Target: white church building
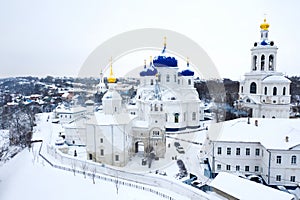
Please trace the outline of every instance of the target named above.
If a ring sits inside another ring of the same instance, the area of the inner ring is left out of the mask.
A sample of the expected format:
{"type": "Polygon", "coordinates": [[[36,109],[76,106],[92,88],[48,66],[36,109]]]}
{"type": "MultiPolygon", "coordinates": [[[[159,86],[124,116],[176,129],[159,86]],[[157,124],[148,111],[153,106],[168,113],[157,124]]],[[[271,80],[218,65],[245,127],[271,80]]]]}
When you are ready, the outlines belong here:
{"type": "Polygon", "coordinates": [[[277,71],[277,51],[278,49],[274,42],[268,39],[269,30],[269,24],[265,21],[260,25],[261,31],[261,37],[259,42],[255,42],[254,46],[251,50],[251,67],[250,72],[244,74],[245,79],[240,82],[240,86],[239,93],[240,99],[237,105],[240,108],[246,108],[249,110],[250,116],[257,118],[289,118],[290,104],[290,80],[284,77],[283,73],[277,71]]]}
{"type": "Polygon", "coordinates": [[[107,90],[102,99],[102,109],[86,115],[84,123],[80,123],[78,130],[69,124],[65,126],[66,139],[69,144],[86,143],[87,158],[94,161],[116,166],[125,166],[134,155],[142,148],[144,157],[161,158],[165,157],[166,147],[166,133],[173,134],[183,131],[196,131],[200,129],[200,123],[204,118],[203,108],[194,84],[194,73],[189,64],[189,60],[184,66],[178,67],[178,59],[167,53],[165,42],[162,53],[154,59],[150,58],[150,62],[148,66],[145,61],[144,69],[140,73],[140,84],[137,90],[135,105],[125,105],[120,94],[116,91],[117,80],[113,73],[111,60],[109,77],[107,77],[108,89],[104,88],[103,77],[97,89],[103,91],[107,90]],[[85,132],[85,137],[81,137],[83,129],[85,132]]]}

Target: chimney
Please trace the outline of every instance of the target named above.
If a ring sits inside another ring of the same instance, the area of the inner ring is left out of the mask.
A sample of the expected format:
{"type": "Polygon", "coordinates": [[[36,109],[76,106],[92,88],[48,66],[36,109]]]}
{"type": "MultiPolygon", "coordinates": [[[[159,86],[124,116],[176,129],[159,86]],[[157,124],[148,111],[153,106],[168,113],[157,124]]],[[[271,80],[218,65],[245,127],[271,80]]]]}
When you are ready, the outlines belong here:
{"type": "Polygon", "coordinates": [[[287,142],[289,142],[289,137],[287,135],[285,138],[286,143],[287,142]]]}

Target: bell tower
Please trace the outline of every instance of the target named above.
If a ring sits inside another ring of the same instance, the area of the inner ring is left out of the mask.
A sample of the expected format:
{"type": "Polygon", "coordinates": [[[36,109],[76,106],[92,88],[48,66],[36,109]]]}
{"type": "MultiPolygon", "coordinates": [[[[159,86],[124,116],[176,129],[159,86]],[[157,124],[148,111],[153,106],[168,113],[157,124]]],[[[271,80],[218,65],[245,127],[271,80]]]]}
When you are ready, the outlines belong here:
{"type": "Polygon", "coordinates": [[[258,118],[289,118],[290,102],[290,95],[289,91],[290,85],[290,80],[285,77],[283,73],[277,71],[277,51],[278,49],[274,42],[269,40],[269,27],[270,27],[265,18],[263,22],[260,26],[260,41],[254,43],[254,47],[251,48],[251,68],[249,73],[245,73],[245,79],[240,82],[240,87],[239,94],[240,98],[237,104],[238,108],[246,109],[250,116],[258,118]]]}
{"type": "Polygon", "coordinates": [[[254,43],[254,47],[251,50],[251,72],[269,72],[276,71],[276,67],[277,47],[274,43],[274,42],[269,40],[268,38],[269,30],[268,30],[270,25],[266,22],[265,18],[264,21],[260,26],[261,32],[260,30],[261,36],[260,41],[254,43]]]}

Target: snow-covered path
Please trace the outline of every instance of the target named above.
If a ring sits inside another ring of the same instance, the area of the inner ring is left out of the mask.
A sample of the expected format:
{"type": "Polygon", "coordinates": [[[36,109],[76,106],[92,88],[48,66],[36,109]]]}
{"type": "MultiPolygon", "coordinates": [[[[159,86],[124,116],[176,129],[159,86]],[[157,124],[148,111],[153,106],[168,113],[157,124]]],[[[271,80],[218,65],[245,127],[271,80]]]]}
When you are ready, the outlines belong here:
{"type": "Polygon", "coordinates": [[[0,200],[17,200],[21,199],[40,200],[40,199],[47,200],[63,200],[70,199],[74,200],[91,199],[118,199],[122,200],[133,199],[164,199],[151,193],[125,186],[120,185],[118,195],[116,191],[116,184],[111,182],[101,181],[96,179],[96,184],[93,184],[92,179],[88,177],[85,179],[82,175],[76,174],[76,176],[69,172],[67,172],[53,168],[46,164],[41,158],[37,162],[37,158],[34,162],[34,154],[25,149],[11,160],[1,167],[0,174],[0,200]]]}

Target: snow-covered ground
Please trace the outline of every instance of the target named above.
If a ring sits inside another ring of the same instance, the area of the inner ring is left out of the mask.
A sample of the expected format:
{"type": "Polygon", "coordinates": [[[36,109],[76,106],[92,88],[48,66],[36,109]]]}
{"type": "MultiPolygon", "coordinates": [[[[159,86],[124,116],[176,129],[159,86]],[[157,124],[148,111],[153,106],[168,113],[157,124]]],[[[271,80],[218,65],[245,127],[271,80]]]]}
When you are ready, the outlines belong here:
{"type": "Polygon", "coordinates": [[[117,194],[116,184],[112,182],[103,181],[96,179],[95,185],[90,177],[85,178],[81,175],[77,174],[74,177],[73,173],[53,168],[47,164],[40,158],[38,160],[33,158],[35,157],[33,151],[29,152],[28,149],[25,149],[11,160],[1,167],[0,174],[0,200],[15,200],[24,199],[37,200],[44,199],[42,200],[65,199],[79,200],[86,199],[118,199],[122,200],[135,199],[164,199],[154,194],[122,185],[119,185],[119,189],[117,194]]]}
{"type": "MultiPolygon", "coordinates": [[[[83,174],[76,174],[76,176],[71,172],[60,170],[52,167],[37,154],[41,143],[34,143],[33,148],[24,150],[0,168],[0,200],[31,199],[29,200],[41,199],[45,200],[49,199],[90,199],[94,198],[117,199],[166,199],[156,194],[124,185],[119,185],[119,189],[117,194],[116,184],[112,182],[96,179],[95,185],[90,177],[84,178],[83,174]]],[[[167,172],[168,176],[166,177],[154,174],[149,174],[149,169],[146,167],[142,173],[148,174],[149,177],[153,176],[174,181],[180,184],[180,181],[174,179],[174,175],[179,171],[175,160],[172,160],[171,157],[177,155],[177,159],[183,159],[187,166],[188,170],[200,173],[199,161],[195,162],[198,156],[192,151],[199,151],[199,147],[185,142],[180,142],[187,152],[186,154],[180,155],[176,151],[174,145],[174,139],[169,138],[170,147],[167,155],[169,159],[158,161],[154,161],[154,167],[167,172]]],[[[38,126],[34,130],[33,140],[44,139],[44,147],[47,144],[54,144],[59,132],[63,131],[60,125],[51,123],[51,120],[47,121],[49,114],[43,113],[38,116],[37,119],[38,126]]],[[[146,187],[167,195],[175,199],[190,199],[184,194],[180,194],[166,189],[138,183],[133,184],[146,187]]],[[[141,165],[135,165],[134,159],[128,166],[122,170],[129,170],[138,166],[141,170],[141,165]]],[[[189,135],[193,141],[200,139],[203,134],[189,135]]],[[[78,150],[79,156],[85,152],[78,150]]],[[[192,193],[198,191],[192,188],[192,193]]],[[[183,188],[192,186],[183,185],[183,188]]],[[[72,148],[69,152],[73,152],[72,148]]],[[[137,157],[138,161],[141,158],[137,157]]],[[[119,179],[125,182],[126,180],[119,179]]]]}

